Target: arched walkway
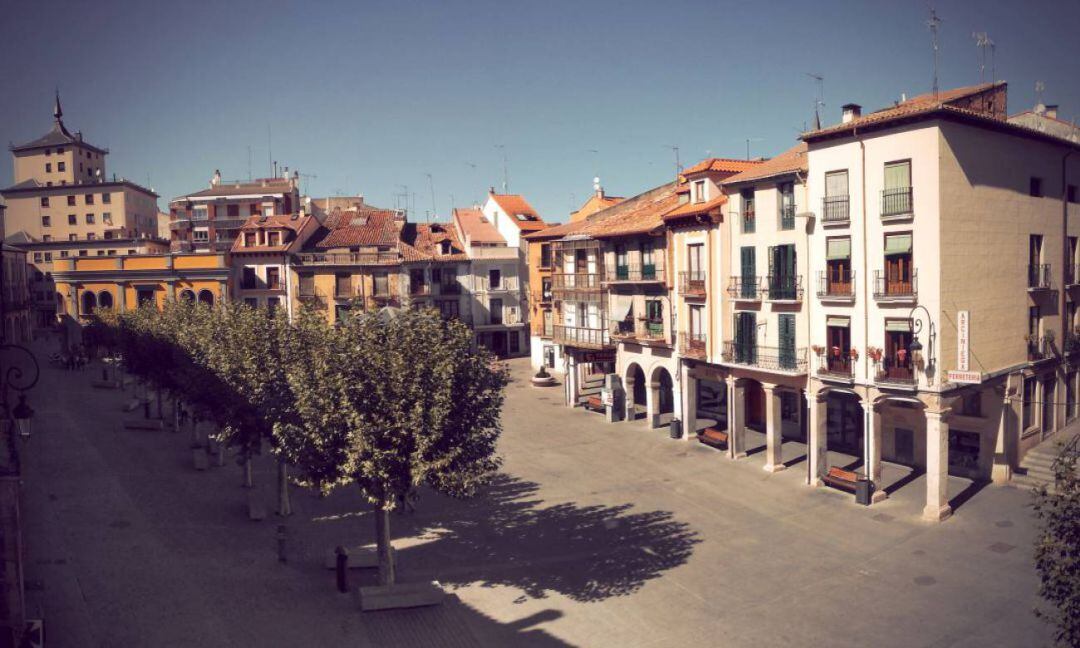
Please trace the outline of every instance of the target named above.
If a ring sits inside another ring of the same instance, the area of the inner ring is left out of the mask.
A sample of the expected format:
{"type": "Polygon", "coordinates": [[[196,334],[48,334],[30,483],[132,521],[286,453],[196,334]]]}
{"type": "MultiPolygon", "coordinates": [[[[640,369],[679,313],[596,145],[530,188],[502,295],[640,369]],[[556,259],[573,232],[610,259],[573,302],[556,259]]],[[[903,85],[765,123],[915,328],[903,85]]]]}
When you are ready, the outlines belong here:
{"type": "Polygon", "coordinates": [[[194,302],[196,299],[196,295],[192,290],[188,289],[181,290],[180,296],[181,300],[189,302],[194,302]]]}
{"type": "Polygon", "coordinates": [[[648,415],[651,427],[657,428],[670,422],[674,409],[674,388],[671,374],[666,368],[659,366],[653,370],[649,386],[648,415]]]}
{"type": "Polygon", "coordinates": [[[84,291],[82,294],[80,304],[81,304],[80,315],[84,316],[88,316],[92,314],[97,305],[97,299],[95,293],[88,291],[84,291]]]}
{"type": "Polygon", "coordinates": [[[113,297],[111,292],[107,291],[101,291],[98,296],[98,306],[101,308],[111,309],[113,306],[113,297]]]}
{"type": "Polygon", "coordinates": [[[636,363],[632,363],[627,367],[624,379],[624,386],[626,393],[626,421],[635,421],[639,415],[639,409],[643,409],[647,404],[647,385],[643,369],[636,363]]]}
{"type": "Polygon", "coordinates": [[[214,296],[212,292],[208,290],[204,289],[199,292],[198,298],[199,302],[211,306],[214,304],[214,296]]]}

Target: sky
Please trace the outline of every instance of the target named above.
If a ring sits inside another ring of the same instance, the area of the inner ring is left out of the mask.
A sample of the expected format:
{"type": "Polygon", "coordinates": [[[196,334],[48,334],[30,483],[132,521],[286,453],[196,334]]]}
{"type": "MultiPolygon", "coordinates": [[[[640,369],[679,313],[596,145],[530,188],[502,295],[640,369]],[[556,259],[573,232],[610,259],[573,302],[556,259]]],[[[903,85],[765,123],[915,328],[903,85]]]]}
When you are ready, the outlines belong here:
{"type": "MultiPolygon", "coordinates": [[[[468,1],[159,2],[2,0],[0,25],[0,141],[17,144],[36,138],[51,128],[53,95],[59,87],[67,126],[95,145],[110,148],[107,171],[156,189],[164,211],[169,199],[204,188],[216,168],[227,180],[269,176],[273,160],[303,174],[303,192],[315,196],[363,194],[374,206],[408,206],[415,221],[483,200],[489,186],[502,187],[524,195],[548,222],[562,221],[589,196],[596,175],[609,195],[634,195],[674,178],[676,145],[683,167],[709,156],[745,158],[774,155],[790,147],[812,120],[818,85],[808,74],[823,75],[823,124],[836,123],[848,101],[872,110],[931,89],[934,65],[925,1],[790,2],[468,1]]],[[[938,0],[941,88],[980,83],[980,58],[972,33],[985,31],[995,43],[994,77],[1009,82],[1009,112],[1016,113],[1036,104],[1035,81],[1043,81],[1043,103],[1060,104],[1060,116],[1080,119],[1080,2],[938,0]]],[[[12,184],[11,155],[0,160],[0,187],[12,184]]],[[[982,78],[992,79],[989,59],[982,78]]]]}

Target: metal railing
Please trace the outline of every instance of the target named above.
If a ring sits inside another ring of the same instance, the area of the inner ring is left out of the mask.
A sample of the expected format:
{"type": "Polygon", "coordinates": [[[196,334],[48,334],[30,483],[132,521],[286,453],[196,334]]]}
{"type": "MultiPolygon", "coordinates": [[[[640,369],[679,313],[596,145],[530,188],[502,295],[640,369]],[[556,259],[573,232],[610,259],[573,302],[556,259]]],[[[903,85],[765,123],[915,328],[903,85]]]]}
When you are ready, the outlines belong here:
{"type": "Polygon", "coordinates": [[[761,300],[761,277],[755,276],[731,276],[727,290],[729,295],[734,299],[747,300],[761,300]]]}
{"type": "Polygon", "coordinates": [[[574,346],[592,348],[601,348],[611,346],[608,330],[604,328],[594,328],[559,325],[553,325],[553,342],[574,346]]]}
{"type": "Polygon", "coordinates": [[[363,253],[310,253],[300,254],[296,257],[300,264],[307,265],[380,265],[395,264],[401,261],[398,252],[365,252],[363,253]]]}
{"type": "Polygon", "coordinates": [[[650,281],[664,281],[665,277],[664,267],[656,264],[637,264],[632,263],[624,265],[617,265],[613,268],[605,272],[605,280],[609,282],[625,281],[629,282],[650,281]]]}
{"type": "Polygon", "coordinates": [[[917,294],[917,269],[912,269],[909,278],[905,279],[894,277],[889,277],[886,272],[879,270],[875,271],[874,288],[873,294],[875,299],[905,298],[915,298],[917,294]]]}
{"type": "Polygon", "coordinates": [[[1052,287],[1051,274],[1051,264],[1032,264],[1028,266],[1028,288],[1034,290],[1050,289],[1052,287]]]}
{"type": "Polygon", "coordinates": [[[835,278],[826,272],[819,272],[818,285],[818,289],[817,294],[819,298],[854,298],[855,294],[855,272],[852,271],[846,274],[835,278]]]}
{"type": "Polygon", "coordinates": [[[193,225],[191,219],[187,218],[177,218],[170,221],[169,228],[176,230],[189,228],[193,225]]]}
{"type": "Polygon", "coordinates": [[[803,297],[802,275],[794,275],[782,274],[780,275],[769,275],[767,279],[767,289],[768,299],[772,301],[801,301],[803,297]]]}
{"type": "Polygon", "coordinates": [[[690,297],[705,297],[707,293],[707,277],[705,271],[696,270],[694,271],[684,271],[679,273],[680,279],[680,291],[683,296],[690,297]]]}
{"type": "Polygon", "coordinates": [[[1034,337],[1027,340],[1027,357],[1029,361],[1036,361],[1045,359],[1051,356],[1050,344],[1048,338],[1044,337],[1034,337]]]}
{"type": "Polygon", "coordinates": [[[885,217],[890,216],[904,215],[912,213],[913,207],[913,191],[911,187],[904,187],[900,188],[893,188],[882,190],[881,197],[881,216],[885,217]]]}
{"type": "Polygon", "coordinates": [[[849,196],[846,195],[842,196],[826,196],[823,198],[822,217],[822,221],[828,223],[848,222],[850,220],[849,211],[849,196]]]}
{"type": "Polygon", "coordinates": [[[914,387],[917,381],[915,373],[911,363],[910,356],[905,355],[903,360],[895,356],[891,357],[887,356],[883,357],[881,363],[881,368],[875,373],[875,382],[880,383],[888,383],[914,387]]]}
{"type": "Polygon", "coordinates": [[[658,320],[625,320],[617,323],[616,327],[611,330],[610,337],[620,339],[644,341],[666,341],[663,322],[658,320]]]}
{"type": "Polygon", "coordinates": [[[680,352],[684,355],[697,358],[705,358],[707,354],[707,341],[705,333],[701,332],[679,332],[679,344],[680,352]]]}
{"type": "Polygon", "coordinates": [[[554,273],[552,276],[552,286],[553,292],[566,291],[600,291],[602,282],[602,273],[554,273]]]}
{"type": "Polygon", "coordinates": [[[723,362],[756,367],[767,370],[806,373],[806,348],[780,347],[769,347],[749,344],[732,341],[726,341],[722,353],[723,362]]]}
{"type": "Polygon", "coordinates": [[[854,366],[854,362],[847,353],[834,355],[829,353],[827,349],[821,358],[821,362],[817,372],[820,375],[844,379],[851,379],[853,376],[854,366]]]}

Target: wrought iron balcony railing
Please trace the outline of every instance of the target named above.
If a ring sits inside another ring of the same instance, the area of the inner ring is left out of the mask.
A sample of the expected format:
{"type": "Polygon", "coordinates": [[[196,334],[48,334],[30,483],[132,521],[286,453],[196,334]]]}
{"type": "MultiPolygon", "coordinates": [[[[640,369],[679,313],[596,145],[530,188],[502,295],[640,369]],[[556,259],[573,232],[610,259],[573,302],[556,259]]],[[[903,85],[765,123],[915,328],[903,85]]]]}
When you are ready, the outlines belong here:
{"type": "Polygon", "coordinates": [[[693,271],[686,271],[680,272],[680,291],[683,296],[689,298],[704,298],[707,294],[707,277],[704,271],[697,270],[693,271]]]}
{"type": "Polygon", "coordinates": [[[680,351],[683,355],[696,358],[703,359],[707,356],[707,341],[705,333],[701,332],[679,332],[679,345],[680,351]]]}
{"type": "Polygon", "coordinates": [[[801,373],[806,373],[806,349],[790,347],[769,347],[732,341],[728,341],[723,344],[722,359],[726,363],[750,366],[768,370],[801,373]]]}
{"type": "Polygon", "coordinates": [[[653,263],[654,264],[633,264],[617,265],[612,268],[607,269],[605,273],[605,281],[610,282],[663,282],[665,278],[664,266],[653,263]]]}
{"type": "Polygon", "coordinates": [[[795,204],[784,204],[780,206],[780,221],[779,225],[781,230],[790,230],[795,228],[795,204]]]}
{"type": "Polygon", "coordinates": [[[1027,344],[1027,357],[1029,361],[1037,361],[1046,359],[1051,357],[1052,353],[1050,341],[1047,337],[1029,337],[1027,344]]]}
{"type": "Polygon", "coordinates": [[[552,338],[554,342],[570,346],[599,349],[612,346],[607,328],[595,328],[559,325],[554,325],[552,338]]]}
{"type": "Polygon", "coordinates": [[[843,196],[827,196],[823,197],[822,220],[825,223],[845,223],[850,220],[849,211],[849,196],[845,195],[843,196]]]}
{"type": "Polygon", "coordinates": [[[908,277],[892,275],[882,270],[875,271],[874,290],[873,295],[876,300],[900,300],[915,299],[917,295],[917,269],[912,269],[908,277]]]}
{"type": "Polygon", "coordinates": [[[911,187],[903,187],[901,188],[892,188],[883,190],[881,196],[881,216],[884,217],[907,215],[911,214],[913,209],[913,202],[912,200],[913,192],[911,187]]]}
{"type": "Polygon", "coordinates": [[[761,299],[761,277],[755,276],[731,276],[727,289],[729,296],[736,300],[750,300],[757,301],[761,299]]]}
{"type": "Polygon", "coordinates": [[[552,273],[552,288],[554,293],[577,291],[599,291],[602,287],[602,273],[552,273]]]}
{"type": "Polygon", "coordinates": [[[833,275],[825,272],[819,272],[817,294],[820,299],[854,299],[855,295],[855,271],[844,274],[833,275]]]}
{"type": "Polygon", "coordinates": [[[854,368],[854,362],[848,353],[830,354],[827,349],[821,358],[817,373],[822,376],[848,380],[852,379],[854,368]]]}
{"type": "Polygon", "coordinates": [[[803,297],[802,275],[783,275],[769,275],[767,279],[767,287],[768,299],[771,301],[801,301],[803,297]]]}
{"type": "Polygon", "coordinates": [[[1048,290],[1052,288],[1051,271],[1051,264],[1032,264],[1028,266],[1028,283],[1027,285],[1029,290],[1048,290]]]}
{"type": "Polygon", "coordinates": [[[885,356],[881,362],[881,367],[875,374],[875,383],[899,385],[909,387],[914,387],[917,383],[916,375],[912,366],[910,357],[907,356],[902,359],[898,356],[890,357],[885,356]]]}

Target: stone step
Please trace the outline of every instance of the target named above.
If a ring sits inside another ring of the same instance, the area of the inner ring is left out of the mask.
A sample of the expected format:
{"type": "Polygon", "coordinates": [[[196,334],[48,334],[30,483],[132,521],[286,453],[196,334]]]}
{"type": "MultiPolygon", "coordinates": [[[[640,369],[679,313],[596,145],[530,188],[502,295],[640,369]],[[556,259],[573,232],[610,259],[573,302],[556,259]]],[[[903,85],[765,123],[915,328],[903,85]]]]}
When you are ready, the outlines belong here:
{"type": "MultiPolygon", "coordinates": [[[[378,567],[378,558],[376,546],[373,544],[360,546],[347,547],[348,555],[348,569],[369,569],[378,567]]],[[[335,570],[337,556],[334,550],[330,550],[327,554],[324,561],[324,566],[326,569],[335,570]]],[[[396,550],[391,546],[391,561],[396,564],[396,550]]]]}
{"type": "Polygon", "coordinates": [[[445,597],[445,593],[437,581],[428,582],[397,584],[389,586],[381,586],[359,587],[358,592],[359,604],[362,611],[369,611],[419,607],[439,605],[445,597]]]}

